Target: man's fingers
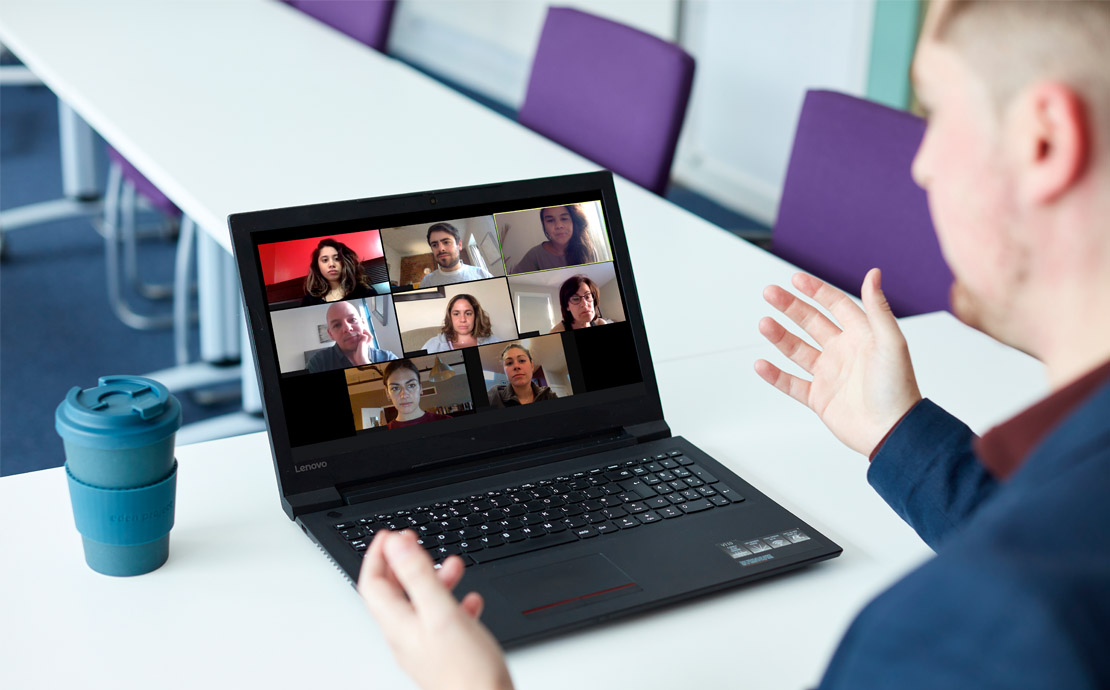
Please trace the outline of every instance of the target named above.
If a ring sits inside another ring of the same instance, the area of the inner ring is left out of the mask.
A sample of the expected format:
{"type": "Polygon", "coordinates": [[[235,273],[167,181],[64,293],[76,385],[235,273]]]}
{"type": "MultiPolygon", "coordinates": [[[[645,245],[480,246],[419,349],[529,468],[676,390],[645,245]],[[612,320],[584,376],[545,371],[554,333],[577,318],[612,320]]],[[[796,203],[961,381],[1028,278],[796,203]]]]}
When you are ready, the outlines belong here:
{"type": "Polygon", "coordinates": [[[440,582],[449,590],[453,590],[455,586],[459,583],[464,573],[465,567],[461,558],[457,556],[449,556],[442,564],[440,568],[436,570],[436,574],[440,582]]]}
{"type": "Polygon", "coordinates": [[[779,390],[805,405],[809,407],[809,398],[810,382],[786,373],[766,360],[760,359],[755,362],[755,370],[759,376],[779,390]]]}
{"type": "Polygon", "coordinates": [[[807,372],[812,373],[813,368],[820,354],[818,350],[814,348],[800,338],[786,330],[783,326],[770,317],[765,317],[759,321],[758,327],[761,334],[781,352],[807,372]]]}
{"type": "Polygon", "coordinates": [[[461,601],[460,606],[466,614],[475,619],[479,619],[484,607],[484,598],[477,592],[469,592],[461,601]]]}
{"type": "Polygon", "coordinates": [[[802,328],[819,344],[824,347],[829,339],[838,335],[841,331],[836,325],[817,309],[808,303],[778,286],[772,285],[764,289],[763,294],[765,300],[802,328]]]}
{"type": "Polygon", "coordinates": [[[431,559],[417,543],[416,535],[408,530],[390,536],[383,547],[386,561],[409,597],[418,614],[424,614],[442,612],[457,605],[455,599],[437,577],[431,559]]]}
{"type": "Polygon", "coordinates": [[[793,285],[805,295],[815,300],[828,311],[845,327],[865,320],[865,315],[856,303],[844,292],[811,275],[798,272],[792,278],[793,285]]]}
{"type": "Polygon", "coordinates": [[[389,534],[382,531],[374,540],[364,556],[360,570],[357,589],[371,613],[384,628],[408,619],[413,615],[412,609],[407,600],[403,590],[389,571],[389,567],[384,558],[382,547],[389,534]]]}
{"type": "Polygon", "coordinates": [[[873,331],[882,337],[901,336],[901,332],[896,319],[881,287],[881,271],[877,268],[872,268],[865,277],[861,287],[861,295],[865,308],[867,317],[873,331]]]}

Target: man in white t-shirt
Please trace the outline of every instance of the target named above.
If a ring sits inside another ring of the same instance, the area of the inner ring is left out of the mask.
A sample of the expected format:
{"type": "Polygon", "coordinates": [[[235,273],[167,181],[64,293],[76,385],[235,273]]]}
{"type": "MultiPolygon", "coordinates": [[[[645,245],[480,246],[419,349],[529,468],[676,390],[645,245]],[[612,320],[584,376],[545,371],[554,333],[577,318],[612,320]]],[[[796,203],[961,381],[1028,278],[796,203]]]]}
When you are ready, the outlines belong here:
{"type": "Polygon", "coordinates": [[[419,286],[421,288],[433,287],[494,277],[483,268],[467,265],[460,261],[460,231],[448,222],[432,224],[427,233],[427,240],[437,265],[437,269],[424,277],[419,286]]]}

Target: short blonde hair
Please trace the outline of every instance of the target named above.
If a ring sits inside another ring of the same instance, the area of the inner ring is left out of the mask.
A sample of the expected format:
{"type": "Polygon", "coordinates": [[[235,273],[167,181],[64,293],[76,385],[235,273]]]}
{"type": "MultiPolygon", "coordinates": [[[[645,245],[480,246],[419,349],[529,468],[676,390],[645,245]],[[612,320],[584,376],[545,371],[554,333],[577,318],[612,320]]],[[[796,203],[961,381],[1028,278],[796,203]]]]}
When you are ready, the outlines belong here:
{"type": "Polygon", "coordinates": [[[985,82],[999,114],[1023,88],[1038,80],[1055,80],[1069,85],[1083,98],[1090,110],[1094,146],[1106,147],[1110,138],[1110,0],[955,0],[945,5],[935,23],[934,38],[955,48],[985,82]]]}

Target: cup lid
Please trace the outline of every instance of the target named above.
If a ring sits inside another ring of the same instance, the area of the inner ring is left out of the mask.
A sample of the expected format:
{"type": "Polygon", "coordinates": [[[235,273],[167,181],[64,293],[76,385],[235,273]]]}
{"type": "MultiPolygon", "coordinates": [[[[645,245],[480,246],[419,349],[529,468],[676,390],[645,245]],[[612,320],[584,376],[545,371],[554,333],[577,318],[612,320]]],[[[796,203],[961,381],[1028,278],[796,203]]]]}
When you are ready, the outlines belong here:
{"type": "Polygon", "coordinates": [[[180,403],[163,384],[145,377],[116,375],[100,377],[97,386],[83,390],[79,387],[73,387],[57,408],[55,416],[55,429],[66,441],[102,449],[132,448],[155,443],[174,433],[180,428],[182,415],[180,403]]]}

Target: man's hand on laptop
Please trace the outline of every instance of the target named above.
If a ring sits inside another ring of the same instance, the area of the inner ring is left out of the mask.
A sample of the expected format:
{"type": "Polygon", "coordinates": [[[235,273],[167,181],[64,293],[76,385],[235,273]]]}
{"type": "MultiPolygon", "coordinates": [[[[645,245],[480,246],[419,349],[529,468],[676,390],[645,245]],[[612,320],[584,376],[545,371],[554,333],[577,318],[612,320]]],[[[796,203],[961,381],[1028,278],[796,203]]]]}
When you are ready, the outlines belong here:
{"type": "Polygon", "coordinates": [[[460,558],[453,556],[444,561],[442,568],[435,570],[430,558],[418,544],[414,533],[405,531],[396,533],[382,532],[376,535],[364,557],[358,583],[358,591],[381,628],[400,666],[425,690],[512,690],[512,683],[502,652],[494,638],[478,619],[483,607],[482,596],[471,591],[459,603],[450,592],[462,578],[464,567],[460,558]]]}
{"type": "Polygon", "coordinates": [[[812,376],[812,381],[788,374],[766,360],[756,360],[755,370],[764,380],[811,408],[838,439],[857,452],[869,455],[898,421],[921,399],[904,337],[881,289],[879,269],[872,268],[864,279],[861,292],[864,309],[860,309],[845,293],[810,275],[798,273],[791,279],[795,288],[827,309],[839,323],[839,327],[813,306],[778,286],[768,286],[763,293],[765,300],[802,328],[818,345],[817,349],[790,332],[772,318],[764,317],[759,323],[759,330],[777,349],[812,376]]]}

